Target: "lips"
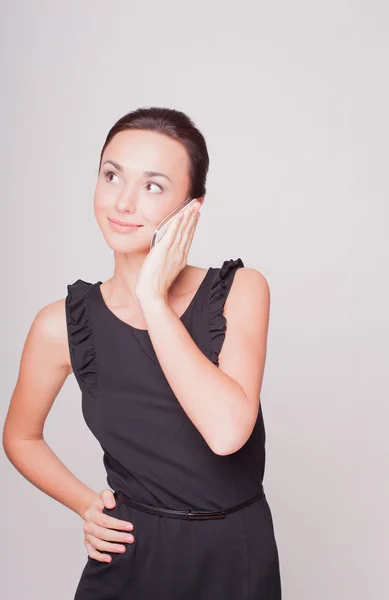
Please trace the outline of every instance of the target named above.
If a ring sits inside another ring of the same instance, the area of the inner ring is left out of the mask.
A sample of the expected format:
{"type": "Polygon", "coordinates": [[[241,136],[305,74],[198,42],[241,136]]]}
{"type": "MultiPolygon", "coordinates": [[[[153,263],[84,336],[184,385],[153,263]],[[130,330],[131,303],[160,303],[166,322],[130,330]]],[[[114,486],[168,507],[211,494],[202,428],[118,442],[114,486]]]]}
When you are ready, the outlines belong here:
{"type": "Polygon", "coordinates": [[[125,227],[141,227],[142,225],[137,224],[133,223],[129,223],[121,221],[116,219],[108,218],[112,223],[125,227]]]}

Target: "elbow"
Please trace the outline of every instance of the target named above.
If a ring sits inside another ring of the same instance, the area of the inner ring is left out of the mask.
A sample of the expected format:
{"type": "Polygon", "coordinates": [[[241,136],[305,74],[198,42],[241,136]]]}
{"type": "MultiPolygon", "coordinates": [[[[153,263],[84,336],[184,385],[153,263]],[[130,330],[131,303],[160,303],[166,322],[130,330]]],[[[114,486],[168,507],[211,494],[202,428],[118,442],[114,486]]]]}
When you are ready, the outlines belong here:
{"type": "Polygon", "coordinates": [[[5,424],[3,428],[2,435],[2,446],[6,456],[9,458],[9,447],[11,443],[10,437],[9,433],[7,429],[7,425],[5,424]]]}
{"type": "Polygon", "coordinates": [[[14,452],[13,451],[17,443],[15,437],[12,436],[10,432],[9,432],[4,429],[3,431],[2,442],[3,449],[6,456],[11,463],[13,462],[13,456],[14,452]]]}
{"type": "Polygon", "coordinates": [[[214,453],[221,456],[231,455],[237,452],[246,444],[252,433],[258,414],[258,410],[255,411],[255,415],[252,410],[250,411],[246,411],[243,416],[235,417],[233,423],[230,423],[228,427],[228,431],[220,432],[219,430],[217,438],[213,439],[209,445],[214,453]]]}
{"type": "Polygon", "coordinates": [[[254,423],[250,420],[240,432],[235,424],[233,429],[228,436],[222,436],[224,437],[213,441],[211,448],[214,453],[221,456],[231,455],[239,451],[246,443],[250,437],[254,427],[254,423]]]}
{"type": "Polygon", "coordinates": [[[18,440],[16,435],[15,428],[11,426],[11,422],[7,418],[3,426],[2,435],[2,443],[3,449],[8,459],[11,451],[15,444],[18,440]]]}
{"type": "Polygon", "coordinates": [[[10,423],[5,423],[2,434],[2,444],[4,452],[10,462],[14,464],[15,459],[15,455],[17,454],[23,443],[28,438],[20,436],[20,431],[16,432],[15,428],[11,427],[10,423]]]}
{"type": "Polygon", "coordinates": [[[225,456],[233,454],[242,448],[246,441],[238,440],[235,435],[234,437],[227,440],[224,439],[222,442],[220,439],[218,444],[214,443],[211,448],[214,453],[220,456],[225,456]]]}

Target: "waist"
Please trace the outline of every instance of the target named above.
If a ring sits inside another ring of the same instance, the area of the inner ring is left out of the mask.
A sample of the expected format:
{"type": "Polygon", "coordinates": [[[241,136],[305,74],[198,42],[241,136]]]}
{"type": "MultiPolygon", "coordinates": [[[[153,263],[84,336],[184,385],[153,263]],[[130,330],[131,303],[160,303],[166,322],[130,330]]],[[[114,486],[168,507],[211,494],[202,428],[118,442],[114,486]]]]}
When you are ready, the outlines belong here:
{"type": "Polygon", "coordinates": [[[216,519],[223,518],[227,515],[242,509],[261,499],[265,494],[262,484],[258,493],[250,498],[240,503],[218,511],[197,511],[193,510],[189,511],[184,511],[168,509],[147,504],[138,501],[133,498],[126,495],[119,490],[114,492],[115,500],[120,503],[124,503],[133,508],[152,514],[173,518],[179,518],[189,520],[197,520],[216,519]]]}

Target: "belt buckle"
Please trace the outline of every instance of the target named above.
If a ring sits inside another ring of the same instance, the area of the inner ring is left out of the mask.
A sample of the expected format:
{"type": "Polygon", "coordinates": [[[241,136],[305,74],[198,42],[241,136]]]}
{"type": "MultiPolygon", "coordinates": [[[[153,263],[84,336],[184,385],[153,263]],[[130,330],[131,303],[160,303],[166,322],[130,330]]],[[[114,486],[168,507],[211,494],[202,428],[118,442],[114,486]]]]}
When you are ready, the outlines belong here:
{"type": "Polygon", "coordinates": [[[219,518],[224,518],[225,516],[225,512],[223,511],[211,512],[211,513],[207,511],[192,511],[188,513],[189,520],[203,520],[219,518]]]}

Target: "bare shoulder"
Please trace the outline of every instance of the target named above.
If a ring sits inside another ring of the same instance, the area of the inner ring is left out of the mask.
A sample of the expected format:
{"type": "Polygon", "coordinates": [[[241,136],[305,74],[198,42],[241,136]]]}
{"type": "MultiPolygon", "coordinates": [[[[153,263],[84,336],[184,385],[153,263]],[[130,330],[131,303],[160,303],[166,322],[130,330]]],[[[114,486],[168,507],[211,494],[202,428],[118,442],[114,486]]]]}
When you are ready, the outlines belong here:
{"type": "Polygon", "coordinates": [[[21,357],[17,380],[11,399],[4,427],[3,444],[5,448],[10,449],[15,441],[26,439],[37,439],[42,437],[45,420],[53,403],[69,373],[69,360],[66,342],[65,298],[45,306],[39,310],[32,322],[25,341],[21,357]]]}
{"type": "Polygon", "coordinates": [[[65,366],[67,366],[70,374],[72,370],[69,351],[66,319],[65,302],[66,298],[62,298],[51,303],[41,308],[34,318],[30,331],[30,337],[37,339],[39,338],[40,342],[47,345],[56,355],[58,361],[65,366]]]}
{"type": "Polygon", "coordinates": [[[267,280],[263,274],[256,269],[248,267],[239,267],[235,273],[231,288],[225,303],[225,315],[232,325],[233,322],[240,326],[246,324],[248,329],[254,332],[257,326],[263,328],[264,323],[267,327],[270,311],[270,288],[267,280]]]}
{"type": "Polygon", "coordinates": [[[65,340],[67,334],[65,306],[65,298],[62,298],[47,305],[40,309],[34,320],[34,325],[41,335],[43,335],[46,339],[50,339],[59,343],[65,340]]]}
{"type": "Polygon", "coordinates": [[[230,297],[234,300],[248,303],[265,302],[270,302],[270,288],[267,280],[263,274],[259,270],[248,267],[237,268],[227,301],[230,297]]]}

